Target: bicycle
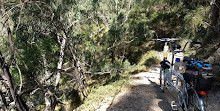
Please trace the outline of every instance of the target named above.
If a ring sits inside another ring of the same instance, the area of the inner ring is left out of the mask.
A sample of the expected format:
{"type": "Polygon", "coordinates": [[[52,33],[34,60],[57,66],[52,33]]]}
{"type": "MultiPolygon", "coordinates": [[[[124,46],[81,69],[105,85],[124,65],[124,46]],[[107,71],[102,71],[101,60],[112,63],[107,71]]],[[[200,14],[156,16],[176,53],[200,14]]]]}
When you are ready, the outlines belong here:
{"type": "MultiPolygon", "coordinates": [[[[163,93],[167,86],[169,86],[176,92],[178,96],[177,103],[174,101],[171,102],[171,106],[173,110],[183,109],[185,111],[204,111],[205,109],[204,104],[202,99],[197,93],[195,89],[185,81],[183,75],[178,72],[174,69],[174,62],[175,54],[182,52],[184,52],[185,49],[188,43],[192,43],[199,44],[201,43],[193,41],[190,40],[186,42],[183,49],[181,50],[180,51],[181,46],[174,43],[177,41],[179,41],[182,39],[176,38],[164,38],[160,39],[152,39],[151,41],[159,42],[165,44],[164,47],[162,60],[160,64],[161,64],[160,73],[160,87],[163,93]],[[167,60],[168,55],[169,47],[171,47],[171,52],[172,54],[171,58],[171,62],[167,60]],[[175,78],[171,77],[174,76],[175,78]]],[[[175,59],[178,60],[180,59],[175,59]]]]}

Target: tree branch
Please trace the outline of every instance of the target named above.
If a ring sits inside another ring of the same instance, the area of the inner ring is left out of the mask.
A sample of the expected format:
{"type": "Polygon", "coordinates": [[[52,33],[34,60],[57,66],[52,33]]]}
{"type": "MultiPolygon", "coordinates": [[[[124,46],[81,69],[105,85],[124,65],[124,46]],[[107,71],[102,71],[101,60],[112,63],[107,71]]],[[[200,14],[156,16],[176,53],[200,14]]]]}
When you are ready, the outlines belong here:
{"type": "Polygon", "coordinates": [[[93,74],[98,75],[111,74],[111,69],[110,71],[104,72],[92,72],[88,71],[84,73],[88,74],[93,74]]]}
{"type": "Polygon", "coordinates": [[[107,50],[109,50],[120,45],[120,44],[124,43],[128,44],[134,41],[137,37],[135,37],[135,38],[129,41],[122,41],[116,44],[115,45],[116,41],[114,42],[112,46],[107,48],[107,50]]]}
{"type": "Polygon", "coordinates": [[[132,0],[129,0],[128,9],[127,14],[124,21],[120,26],[123,26],[126,22],[128,20],[128,16],[129,16],[131,10],[131,6],[132,0]]]}
{"type": "Polygon", "coordinates": [[[109,24],[106,25],[101,28],[96,32],[90,33],[92,34],[88,37],[90,38],[96,36],[96,35],[110,25],[107,25],[109,24]]]}
{"type": "Polygon", "coordinates": [[[11,55],[9,61],[7,65],[9,66],[7,67],[10,67],[14,59],[14,51],[15,51],[13,42],[12,41],[12,35],[9,23],[8,18],[9,20],[9,17],[7,13],[6,15],[4,4],[4,0],[1,0],[1,10],[4,16],[5,20],[7,20],[6,23],[7,21],[6,26],[7,24],[8,39],[10,44],[11,55]]]}
{"type": "Polygon", "coordinates": [[[18,92],[19,94],[21,92],[23,83],[22,80],[21,70],[20,69],[18,65],[17,64],[16,62],[16,68],[18,69],[20,80],[20,84],[18,92]]]}

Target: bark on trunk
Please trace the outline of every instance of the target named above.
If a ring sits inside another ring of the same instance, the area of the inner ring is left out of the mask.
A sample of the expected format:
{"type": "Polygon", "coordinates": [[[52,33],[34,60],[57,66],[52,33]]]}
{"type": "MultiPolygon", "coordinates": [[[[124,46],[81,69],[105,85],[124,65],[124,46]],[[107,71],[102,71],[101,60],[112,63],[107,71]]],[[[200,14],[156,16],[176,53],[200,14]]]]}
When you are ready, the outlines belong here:
{"type": "Polygon", "coordinates": [[[118,0],[115,0],[115,8],[117,15],[118,13],[118,0]]]}
{"type": "Polygon", "coordinates": [[[45,76],[43,77],[43,81],[48,87],[51,83],[51,80],[48,78],[51,78],[52,74],[49,70],[48,68],[48,64],[45,54],[42,54],[43,61],[44,67],[45,72],[44,70],[45,74],[45,76]]]}
{"type": "Polygon", "coordinates": [[[10,44],[10,48],[11,52],[10,58],[8,64],[8,66],[9,68],[12,63],[14,59],[14,52],[15,48],[14,50],[14,45],[12,41],[12,35],[9,23],[9,18],[8,13],[7,15],[5,9],[4,4],[4,0],[1,0],[1,9],[3,16],[2,18],[5,18],[6,25],[8,33],[8,40],[10,44]]]}
{"type": "Polygon", "coordinates": [[[56,95],[54,95],[50,90],[47,90],[46,94],[45,92],[45,105],[46,103],[45,111],[55,111],[55,108],[58,103],[60,103],[62,102],[59,102],[58,97],[57,99],[56,95]]]}
{"type": "Polygon", "coordinates": [[[60,71],[62,67],[63,62],[64,52],[66,44],[66,42],[67,38],[65,33],[63,31],[62,34],[63,36],[60,48],[60,52],[59,59],[57,66],[58,71],[57,72],[55,86],[56,88],[58,86],[61,74],[60,75],[60,71]]]}
{"type": "Polygon", "coordinates": [[[50,96],[47,91],[45,94],[45,105],[46,103],[45,111],[51,111],[51,103],[50,96]]]}
{"type": "Polygon", "coordinates": [[[220,9],[220,0],[214,0],[214,2],[212,4],[211,9],[212,13],[211,18],[211,25],[215,26],[218,22],[220,9]]]}
{"type": "MultiPolygon", "coordinates": [[[[51,83],[50,79],[47,78],[50,78],[51,74],[48,69],[48,65],[45,54],[42,54],[44,67],[45,73],[45,79],[44,77],[43,82],[45,82],[45,83],[48,87],[51,83]]],[[[45,111],[53,111],[55,108],[53,110],[52,106],[53,102],[52,104],[52,98],[49,92],[51,91],[47,91],[45,94],[45,99],[44,97],[46,106],[45,109],[45,111]]]]}
{"type": "MultiPolygon", "coordinates": [[[[67,38],[65,33],[66,32],[62,31],[62,42],[58,41],[60,43],[61,43],[60,47],[60,51],[59,60],[57,64],[57,68],[58,70],[56,76],[55,86],[55,90],[58,89],[59,85],[59,83],[61,75],[60,71],[62,68],[64,55],[65,45],[66,47],[66,42],[67,38]]],[[[45,94],[45,98],[46,106],[45,111],[54,111],[56,106],[58,102],[57,103],[57,98],[48,90],[45,94]]],[[[44,54],[43,56],[45,68],[45,71],[46,75],[50,75],[48,71],[46,70],[48,70],[47,66],[47,62],[44,54]]],[[[59,38],[58,39],[59,41],[59,38]]]]}
{"type": "Polygon", "coordinates": [[[6,109],[8,106],[8,105],[6,101],[5,97],[2,91],[0,89],[0,103],[1,105],[3,103],[5,107],[6,109]],[[1,103],[1,102],[2,102],[2,103],[1,103]]]}

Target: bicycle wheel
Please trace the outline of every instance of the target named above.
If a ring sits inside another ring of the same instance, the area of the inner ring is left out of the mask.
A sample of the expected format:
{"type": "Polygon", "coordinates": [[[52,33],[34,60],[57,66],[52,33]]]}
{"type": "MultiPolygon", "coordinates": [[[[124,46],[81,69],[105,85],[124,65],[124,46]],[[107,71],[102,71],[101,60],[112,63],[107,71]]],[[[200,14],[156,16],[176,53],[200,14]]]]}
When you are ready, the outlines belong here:
{"type": "Polygon", "coordinates": [[[164,92],[165,82],[165,71],[161,66],[160,71],[160,79],[159,77],[160,81],[160,88],[162,92],[164,92]]]}
{"type": "Polygon", "coordinates": [[[188,93],[187,92],[187,87],[185,81],[181,81],[181,83],[179,89],[181,90],[182,94],[180,93],[178,97],[180,97],[180,103],[182,107],[180,108],[183,108],[179,111],[188,111],[187,104],[188,93]]]}
{"type": "Polygon", "coordinates": [[[193,88],[187,90],[188,94],[188,107],[189,111],[205,111],[205,110],[204,106],[203,101],[198,95],[195,90],[196,89],[191,89],[193,88]]]}

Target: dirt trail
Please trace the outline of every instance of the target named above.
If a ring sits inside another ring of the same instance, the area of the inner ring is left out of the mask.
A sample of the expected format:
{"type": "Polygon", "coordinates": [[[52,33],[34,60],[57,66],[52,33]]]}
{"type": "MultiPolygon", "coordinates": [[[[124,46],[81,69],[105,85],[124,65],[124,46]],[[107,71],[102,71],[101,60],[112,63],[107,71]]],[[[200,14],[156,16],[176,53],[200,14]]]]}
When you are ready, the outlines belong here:
{"type": "Polygon", "coordinates": [[[168,91],[165,91],[165,93],[162,93],[158,85],[159,81],[159,67],[157,66],[155,66],[151,68],[149,72],[144,72],[134,75],[133,74],[134,80],[131,82],[132,86],[130,89],[123,88],[121,93],[118,94],[113,101],[111,105],[108,109],[107,111],[171,111],[170,102],[175,99],[173,95],[168,91]]]}
{"type": "MultiPolygon", "coordinates": [[[[170,104],[171,102],[175,100],[177,96],[171,89],[166,90],[164,91],[166,92],[162,93],[159,87],[159,67],[157,66],[152,66],[149,72],[144,72],[134,75],[133,74],[134,80],[131,82],[132,86],[131,88],[122,88],[122,90],[114,99],[113,98],[111,103],[109,102],[104,109],[98,109],[98,111],[149,111],[172,111],[170,104]]],[[[208,103],[207,111],[218,111],[220,108],[220,92],[219,88],[214,88],[214,90],[210,91],[208,102],[209,104],[208,103]]]]}

